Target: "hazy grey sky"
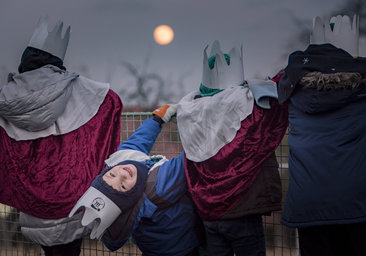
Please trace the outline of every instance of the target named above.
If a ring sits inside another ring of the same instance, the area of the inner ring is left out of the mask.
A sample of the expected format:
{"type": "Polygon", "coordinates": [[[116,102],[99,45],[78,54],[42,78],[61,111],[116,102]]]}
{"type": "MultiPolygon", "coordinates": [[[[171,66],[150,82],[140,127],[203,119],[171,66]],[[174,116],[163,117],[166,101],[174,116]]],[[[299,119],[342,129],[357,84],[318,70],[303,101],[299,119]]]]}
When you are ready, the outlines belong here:
{"type": "Polygon", "coordinates": [[[105,82],[110,76],[113,87],[117,88],[126,85],[126,80],[131,79],[119,63],[125,61],[141,68],[145,60],[149,56],[148,71],[155,72],[174,84],[180,76],[184,76],[185,92],[198,88],[201,79],[202,65],[202,50],[216,39],[220,40],[223,50],[228,50],[233,46],[243,44],[245,77],[274,75],[276,71],[285,66],[287,60],[282,57],[286,52],[290,53],[295,49],[285,49],[298,29],[297,25],[293,23],[292,16],[307,20],[310,28],[313,16],[324,16],[338,7],[345,0],[174,0],[21,0],[1,0],[0,15],[0,61],[0,67],[7,67],[8,71],[16,71],[22,52],[27,45],[39,18],[43,15],[47,15],[52,26],[59,20],[63,20],[66,25],[71,25],[72,31],[70,42],[65,58],[65,64],[69,70],[86,72],[81,68],[87,66],[87,72],[91,78],[105,82]],[[159,24],[166,24],[172,27],[175,33],[174,41],[166,46],[157,45],[153,39],[153,30],[159,24]]]}

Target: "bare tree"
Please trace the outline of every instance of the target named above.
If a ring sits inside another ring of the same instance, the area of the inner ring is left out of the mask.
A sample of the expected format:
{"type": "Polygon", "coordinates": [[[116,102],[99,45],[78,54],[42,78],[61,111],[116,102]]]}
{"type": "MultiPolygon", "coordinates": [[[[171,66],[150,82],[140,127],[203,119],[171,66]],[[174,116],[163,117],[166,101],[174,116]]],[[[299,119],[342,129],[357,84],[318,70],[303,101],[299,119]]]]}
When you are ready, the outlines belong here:
{"type": "Polygon", "coordinates": [[[128,92],[128,90],[122,90],[120,91],[128,97],[125,97],[132,101],[136,101],[132,104],[136,104],[143,108],[148,108],[152,109],[158,106],[160,98],[164,98],[164,81],[158,74],[152,73],[147,73],[145,69],[140,72],[135,66],[130,63],[126,62],[122,62],[121,65],[126,68],[129,73],[134,79],[133,84],[128,86],[129,88],[133,88],[133,92],[128,92]]]}
{"type": "MultiPolygon", "coordinates": [[[[145,59],[143,66],[139,68],[135,65],[129,62],[124,61],[120,63],[120,66],[127,71],[127,77],[125,77],[122,86],[114,86],[116,91],[124,101],[126,107],[138,108],[141,110],[150,111],[162,104],[171,103],[174,99],[179,98],[184,95],[184,80],[188,75],[185,73],[179,76],[177,81],[173,81],[170,77],[164,78],[159,74],[155,72],[149,72],[148,70],[150,58],[150,54],[148,54],[145,59]]],[[[107,76],[110,82],[111,80],[113,71],[109,71],[112,72],[107,76]]]]}

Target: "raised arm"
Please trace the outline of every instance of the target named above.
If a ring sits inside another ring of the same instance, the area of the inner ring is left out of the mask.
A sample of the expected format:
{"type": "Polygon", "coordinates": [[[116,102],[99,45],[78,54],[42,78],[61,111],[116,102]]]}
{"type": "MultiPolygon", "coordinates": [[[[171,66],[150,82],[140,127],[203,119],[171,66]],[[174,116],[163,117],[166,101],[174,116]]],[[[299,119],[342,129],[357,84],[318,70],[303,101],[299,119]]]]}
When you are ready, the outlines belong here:
{"type": "Polygon", "coordinates": [[[124,150],[128,149],[140,151],[146,154],[149,154],[154,144],[156,139],[161,131],[162,127],[162,124],[169,121],[172,115],[174,115],[176,111],[175,106],[171,105],[165,105],[153,111],[153,117],[144,121],[129,138],[118,147],[118,150],[124,150]]]}
{"type": "Polygon", "coordinates": [[[162,127],[160,123],[158,121],[154,120],[154,117],[151,117],[143,122],[127,140],[123,142],[119,145],[118,150],[125,150],[127,149],[140,151],[146,154],[149,154],[154,144],[156,139],[161,131],[162,127]]]}

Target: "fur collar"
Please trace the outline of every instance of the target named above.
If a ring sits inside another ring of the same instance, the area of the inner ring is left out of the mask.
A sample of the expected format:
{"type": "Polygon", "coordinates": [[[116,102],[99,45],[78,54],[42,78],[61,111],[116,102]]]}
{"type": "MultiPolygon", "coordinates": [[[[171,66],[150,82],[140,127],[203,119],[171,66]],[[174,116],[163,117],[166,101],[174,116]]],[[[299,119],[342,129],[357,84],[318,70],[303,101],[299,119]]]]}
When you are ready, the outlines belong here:
{"type": "Polygon", "coordinates": [[[313,88],[319,90],[325,90],[347,88],[352,89],[357,88],[361,84],[366,82],[366,78],[365,78],[359,73],[347,72],[343,72],[327,74],[319,72],[312,72],[305,75],[300,81],[300,85],[306,88],[313,88]]]}

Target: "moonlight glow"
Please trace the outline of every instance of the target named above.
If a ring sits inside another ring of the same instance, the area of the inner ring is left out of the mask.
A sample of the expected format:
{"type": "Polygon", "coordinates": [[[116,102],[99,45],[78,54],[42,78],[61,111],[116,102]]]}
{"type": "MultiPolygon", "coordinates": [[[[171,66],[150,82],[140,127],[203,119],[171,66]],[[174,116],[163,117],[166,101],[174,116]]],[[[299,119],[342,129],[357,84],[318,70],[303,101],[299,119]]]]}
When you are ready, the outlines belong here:
{"type": "Polygon", "coordinates": [[[162,45],[166,45],[170,43],[171,43],[174,38],[174,32],[172,28],[170,26],[166,25],[161,25],[157,27],[156,27],[153,34],[154,38],[154,39],[158,44],[162,45]]]}

